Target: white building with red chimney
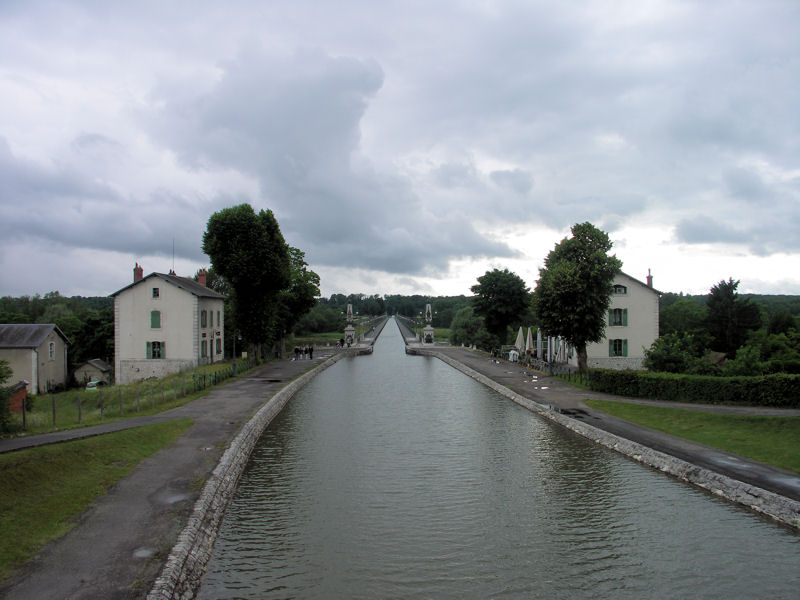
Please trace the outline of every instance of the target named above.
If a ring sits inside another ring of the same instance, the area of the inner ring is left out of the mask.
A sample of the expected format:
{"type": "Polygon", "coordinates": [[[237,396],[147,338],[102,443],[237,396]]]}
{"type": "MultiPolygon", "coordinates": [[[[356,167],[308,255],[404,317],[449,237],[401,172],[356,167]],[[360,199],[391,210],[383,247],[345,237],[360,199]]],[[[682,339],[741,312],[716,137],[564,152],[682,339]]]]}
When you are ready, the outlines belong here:
{"type": "MultiPolygon", "coordinates": [[[[648,270],[646,283],[638,280],[625,273],[620,272],[615,276],[605,330],[605,336],[600,342],[587,344],[587,363],[590,368],[633,369],[642,369],[645,353],[659,336],[659,307],[661,293],[653,288],[653,279],[648,270]]],[[[578,367],[577,353],[563,341],[554,340],[554,362],[565,362],[573,366],[578,367]]]]}
{"type": "Polygon", "coordinates": [[[154,272],[144,277],[142,267],[137,263],[134,269],[133,283],[110,295],[114,298],[115,341],[115,379],[118,385],[152,377],[160,377],[224,359],[224,296],[206,287],[206,270],[200,270],[197,280],[178,276],[173,272],[166,274],[154,272]]]}

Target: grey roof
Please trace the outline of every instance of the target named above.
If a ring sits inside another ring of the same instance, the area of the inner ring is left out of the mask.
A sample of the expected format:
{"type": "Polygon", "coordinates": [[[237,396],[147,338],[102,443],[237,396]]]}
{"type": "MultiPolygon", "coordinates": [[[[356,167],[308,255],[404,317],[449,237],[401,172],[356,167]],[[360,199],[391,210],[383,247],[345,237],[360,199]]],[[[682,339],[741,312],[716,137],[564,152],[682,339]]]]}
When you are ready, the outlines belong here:
{"type": "Polygon", "coordinates": [[[0,348],[8,349],[21,348],[38,348],[51,332],[55,330],[64,340],[67,344],[71,343],[63,333],[55,324],[0,324],[0,348]]]}
{"type": "Polygon", "coordinates": [[[641,281],[637,279],[622,271],[620,271],[619,274],[623,275],[629,279],[630,279],[637,283],[643,287],[651,291],[660,296],[664,294],[663,293],[641,281]]]}
{"type": "Polygon", "coordinates": [[[144,277],[140,280],[132,283],[111,294],[111,296],[115,296],[126,290],[147,280],[154,277],[168,282],[196,296],[224,300],[225,296],[207,287],[202,285],[190,278],[182,277],[175,275],[159,273],[154,272],[144,277]]]}
{"type": "Polygon", "coordinates": [[[98,359],[91,359],[82,365],[80,366],[90,365],[96,368],[100,371],[104,373],[111,371],[111,365],[105,361],[101,359],[97,358],[98,359]]]}

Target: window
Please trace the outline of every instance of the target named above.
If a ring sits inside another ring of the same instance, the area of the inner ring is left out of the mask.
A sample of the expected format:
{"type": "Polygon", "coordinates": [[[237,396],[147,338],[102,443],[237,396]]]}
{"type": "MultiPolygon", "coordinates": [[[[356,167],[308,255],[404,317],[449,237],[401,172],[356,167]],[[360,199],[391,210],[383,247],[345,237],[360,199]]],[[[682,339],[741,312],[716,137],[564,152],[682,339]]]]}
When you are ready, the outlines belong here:
{"type": "Polygon", "coordinates": [[[49,345],[49,359],[51,360],[55,360],[55,346],[54,342],[50,342],[49,345]]]}
{"type": "Polygon", "coordinates": [[[161,359],[165,358],[165,342],[161,341],[146,342],[146,359],[161,359]]]}
{"type": "Polygon", "coordinates": [[[150,324],[151,328],[156,329],[161,328],[161,315],[160,311],[155,310],[150,312],[150,324]]]}
{"type": "Polygon", "coordinates": [[[206,340],[201,341],[201,357],[205,359],[208,355],[208,345],[206,340]]]}
{"type": "Polygon", "coordinates": [[[609,311],[609,326],[628,326],[628,311],[629,310],[625,309],[616,308],[609,311]]]}
{"type": "Polygon", "coordinates": [[[160,292],[158,287],[153,287],[152,290],[152,298],[157,299],[160,297],[160,292]]]}
{"type": "Polygon", "coordinates": [[[212,329],[214,326],[214,313],[213,311],[209,311],[209,325],[212,329]]]}
{"type": "Polygon", "coordinates": [[[613,287],[613,293],[616,295],[626,295],[627,293],[627,287],[623,285],[617,284],[616,283],[613,287]]]}
{"type": "Polygon", "coordinates": [[[205,310],[201,311],[201,328],[206,328],[207,326],[207,312],[208,311],[205,310]]]}
{"type": "Polygon", "coordinates": [[[220,316],[220,311],[217,311],[217,327],[220,327],[222,324],[220,316]]]}
{"type": "Polygon", "coordinates": [[[216,340],[215,354],[217,355],[221,354],[222,350],[221,349],[221,338],[217,337],[216,340]]]}
{"type": "Polygon", "coordinates": [[[627,348],[627,339],[609,339],[609,357],[627,357],[628,353],[627,348]]]}

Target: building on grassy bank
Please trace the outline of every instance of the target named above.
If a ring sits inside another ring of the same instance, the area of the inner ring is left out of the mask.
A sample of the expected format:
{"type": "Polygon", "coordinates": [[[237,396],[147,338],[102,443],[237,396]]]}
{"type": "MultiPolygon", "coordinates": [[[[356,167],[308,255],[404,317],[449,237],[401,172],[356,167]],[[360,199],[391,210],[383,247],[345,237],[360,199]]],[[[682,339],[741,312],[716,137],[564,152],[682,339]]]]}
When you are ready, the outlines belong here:
{"type": "Polygon", "coordinates": [[[119,384],[165,375],[224,360],[224,296],[206,287],[206,273],[202,269],[197,280],[178,276],[173,272],[166,274],[153,272],[145,277],[141,266],[136,263],[133,283],[113,293],[115,333],[115,381],[119,384]]]}
{"type": "Polygon", "coordinates": [[[0,324],[0,359],[6,360],[12,370],[11,383],[27,380],[27,391],[32,395],[49,392],[64,386],[67,380],[67,349],[70,342],[56,324],[0,324]]]}

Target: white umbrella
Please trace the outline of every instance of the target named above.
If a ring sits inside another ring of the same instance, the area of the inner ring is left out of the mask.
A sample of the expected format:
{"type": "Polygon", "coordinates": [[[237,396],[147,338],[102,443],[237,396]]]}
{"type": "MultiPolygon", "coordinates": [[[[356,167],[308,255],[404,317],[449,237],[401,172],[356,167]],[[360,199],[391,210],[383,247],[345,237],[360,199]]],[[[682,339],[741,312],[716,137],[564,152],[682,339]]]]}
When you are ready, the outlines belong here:
{"type": "Polygon", "coordinates": [[[523,329],[521,325],[514,345],[520,353],[523,353],[525,348],[524,343],[524,338],[523,329]]]}
{"type": "Polygon", "coordinates": [[[528,353],[532,353],[533,349],[532,332],[531,327],[529,327],[527,333],[527,335],[525,349],[526,354],[528,353]]]}
{"type": "Polygon", "coordinates": [[[537,328],[537,358],[542,359],[542,350],[543,352],[542,344],[542,340],[541,329],[537,328]]]}

